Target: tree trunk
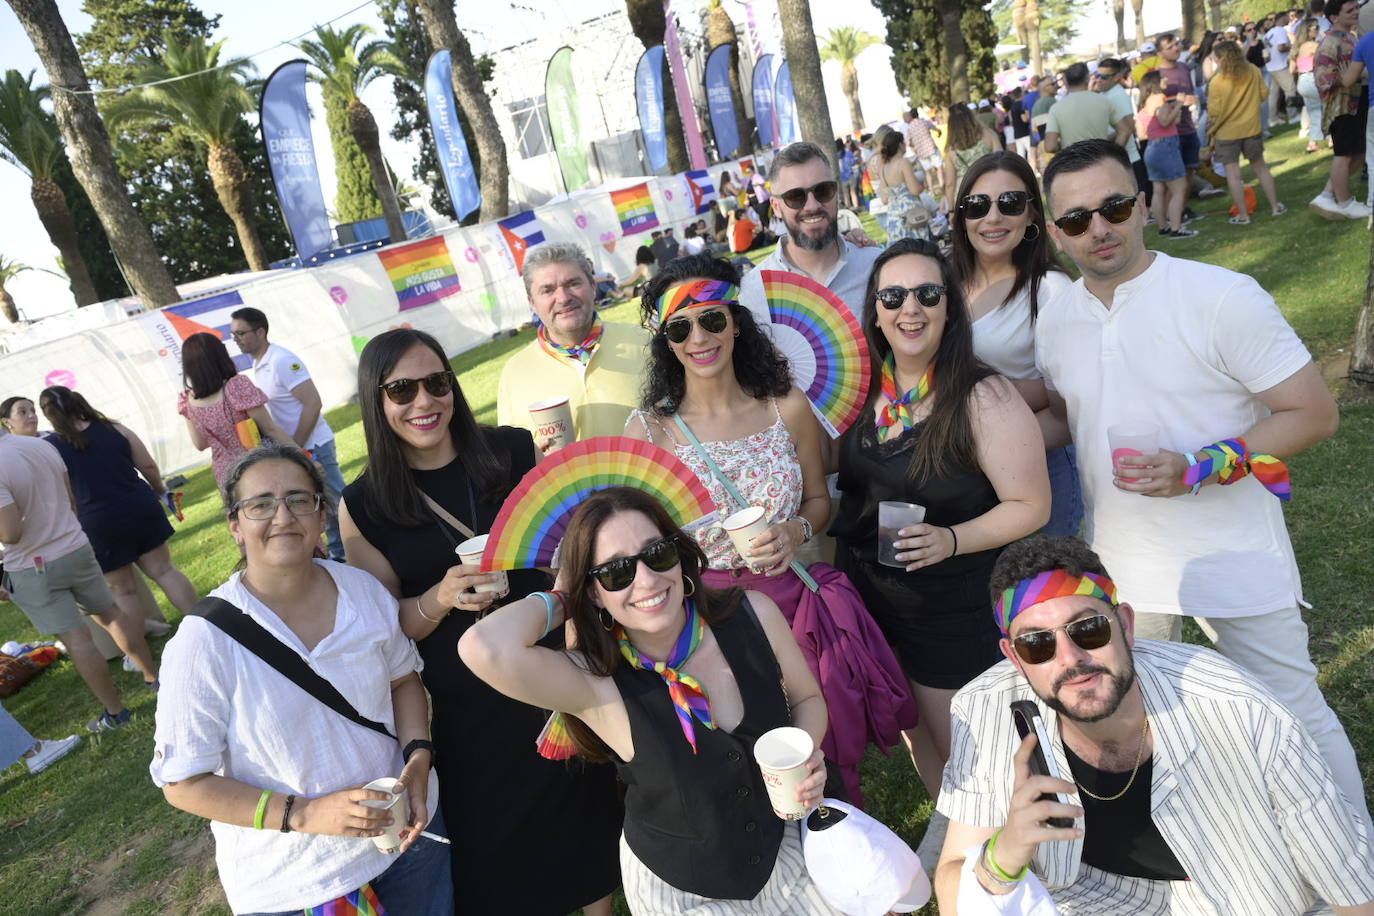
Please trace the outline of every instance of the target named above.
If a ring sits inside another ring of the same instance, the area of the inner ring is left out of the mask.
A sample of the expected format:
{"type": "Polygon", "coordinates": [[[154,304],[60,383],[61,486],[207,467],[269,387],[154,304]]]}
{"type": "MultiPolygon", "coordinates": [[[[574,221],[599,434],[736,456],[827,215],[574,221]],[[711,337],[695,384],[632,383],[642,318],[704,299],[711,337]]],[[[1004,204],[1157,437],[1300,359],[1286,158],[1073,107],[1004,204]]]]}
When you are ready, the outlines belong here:
{"type": "Polygon", "coordinates": [[[253,209],[248,174],[242,162],[235,151],[227,145],[210,145],[208,152],[208,168],[216,194],[222,208],[232,221],[248,266],[252,271],[264,271],[270,269],[269,260],[252,218],[253,209]]]}
{"type": "Polygon", "coordinates": [[[1025,15],[1029,52],[1028,67],[1031,73],[1038,74],[1042,72],[1041,37],[1040,33],[1041,17],[1039,0],[1026,0],[1026,10],[1025,15]]]}
{"type": "Polygon", "coordinates": [[[1146,34],[1143,22],[1143,6],[1144,0],[1131,0],[1134,15],[1135,31],[1135,47],[1137,50],[1146,42],[1146,34]]]}
{"type": "Polygon", "coordinates": [[[1180,38],[1185,47],[1191,40],[1200,39],[1204,27],[1204,0],[1182,0],[1182,34],[1180,38]]]}
{"type": "Polygon", "coordinates": [[[74,94],[55,87],[61,86],[77,90],[90,89],[85,72],[69,33],[54,0],[7,0],[28,34],[52,84],[54,111],[74,174],[86,192],[131,283],[148,309],[179,301],[177,289],[159,255],[151,234],[130,201],[115,160],[109,136],[91,96],[74,94]]]}
{"type": "Polygon", "coordinates": [[[1358,321],[1349,372],[1353,381],[1365,386],[1374,387],[1374,243],[1371,243],[1370,262],[1370,269],[1367,281],[1363,304],[1358,321]]]}
{"type": "MultiPolygon", "coordinates": [[[[662,75],[664,114],[664,127],[668,155],[669,169],[673,174],[690,170],[690,160],[686,146],[681,114],[678,109],[669,65],[665,55],[662,75]]],[[[666,28],[666,15],[662,0],[626,0],[626,12],[633,32],[646,49],[664,43],[666,28]]]]}
{"type": "Polygon", "coordinates": [[[80,249],[76,225],[62,190],[51,178],[35,177],[31,185],[31,199],[51,242],[58,250],[75,299],[78,306],[90,305],[100,300],[80,249]]]}
{"type": "Polygon", "coordinates": [[[350,133],[362,152],[368,164],[374,189],[381,204],[391,243],[403,242],[408,237],[394,187],[390,179],[380,147],[379,129],[369,108],[358,99],[354,98],[348,104],[348,123],[350,133]]]}
{"type": "Polygon", "coordinates": [[[16,304],[13,298],[3,286],[0,286],[0,311],[10,324],[16,324],[19,320],[18,313],[16,304]]]}
{"type": "Polygon", "coordinates": [[[1025,16],[1026,6],[1026,0],[1013,0],[1011,10],[1011,18],[1013,29],[1021,44],[1023,57],[1029,55],[1029,41],[1025,16]]]}
{"type": "Polygon", "coordinates": [[[754,128],[746,114],[739,72],[740,56],[738,42],[733,42],[730,54],[731,60],[729,77],[732,99],[740,142],[740,149],[736,152],[736,156],[748,156],[754,148],[754,128]]]}
{"type": "Polygon", "coordinates": [[[949,73],[950,98],[951,102],[968,102],[970,97],[967,48],[961,28],[963,9],[962,0],[939,0],[937,10],[941,20],[945,49],[945,63],[949,73]]]}
{"type": "Polygon", "coordinates": [[[802,138],[817,144],[826,154],[834,167],[835,163],[834,137],[822,80],[820,56],[814,33],[808,0],[777,0],[782,26],[785,57],[789,65],[795,98],[799,116],[802,138]]]}
{"type": "Polygon", "coordinates": [[[1124,27],[1125,0],[1114,0],[1112,5],[1116,28],[1116,54],[1119,56],[1126,54],[1126,43],[1124,27]]]}
{"type": "Polygon", "coordinates": [[[506,151],[498,123],[474,62],[470,46],[456,23],[453,0],[417,0],[432,45],[436,50],[448,49],[451,55],[452,81],[456,99],[472,126],[480,158],[481,222],[504,218],[509,212],[509,170],[506,151]]]}
{"type": "Polygon", "coordinates": [[[1222,4],[1221,0],[1209,0],[1208,5],[1211,23],[1210,28],[1216,31],[1224,31],[1224,26],[1222,23],[1222,4]]]}

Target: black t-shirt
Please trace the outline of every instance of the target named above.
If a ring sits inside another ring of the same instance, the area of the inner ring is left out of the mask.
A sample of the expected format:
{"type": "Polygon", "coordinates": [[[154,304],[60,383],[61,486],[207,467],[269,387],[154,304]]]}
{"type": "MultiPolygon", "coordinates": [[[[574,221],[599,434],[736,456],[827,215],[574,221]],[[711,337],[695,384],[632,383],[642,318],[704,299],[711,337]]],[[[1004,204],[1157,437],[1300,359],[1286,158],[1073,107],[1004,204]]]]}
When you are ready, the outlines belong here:
{"type": "MultiPolygon", "coordinates": [[[[1153,759],[1143,760],[1127,793],[1114,801],[1098,801],[1080,790],[1079,797],[1084,810],[1084,841],[1082,859],[1084,863],[1112,874],[1156,880],[1188,880],[1189,876],[1165,841],[1151,817],[1150,803],[1153,759]]],[[[1112,773],[1099,770],[1082,761],[1065,743],[1064,747],[1073,777],[1078,786],[1100,796],[1111,797],[1122,791],[1131,776],[1130,772],[1112,773]]]]}
{"type": "Polygon", "coordinates": [[[1016,100],[1012,105],[1009,111],[1009,115],[1013,129],[1013,138],[1020,138],[1029,136],[1031,128],[1030,123],[1022,120],[1022,114],[1024,110],[1024,106],[1022,100],[1016,100]]]}

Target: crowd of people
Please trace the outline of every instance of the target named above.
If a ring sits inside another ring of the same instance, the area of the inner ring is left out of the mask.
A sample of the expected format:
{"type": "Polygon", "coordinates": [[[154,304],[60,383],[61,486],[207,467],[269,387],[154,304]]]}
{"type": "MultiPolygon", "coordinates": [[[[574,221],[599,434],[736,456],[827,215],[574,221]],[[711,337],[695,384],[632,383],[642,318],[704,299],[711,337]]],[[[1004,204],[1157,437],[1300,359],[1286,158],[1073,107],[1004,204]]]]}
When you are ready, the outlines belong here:
{"type": "MultiPolygon", "coordinates": [[[[1175,36],[1157,36],[1140,63],[1112,58],[1041,79],[994,106],[952,107],[942,127],[915,110],[869,143],[788,144],[745,185],[721,178],[723,236],[701,223],[656,233],[630,281],[603,279],[578,244],[548,241],[529,250],[521,272],[537,331],[501,368],[495,427],[479,424],[438,339],[406,327],[372,337],[358,359],[365,470],[346,482],[307,367],[268,336],[269,316],[249,307],[232,314],[231,338],[253,366],[242,374],[213,333],[186,340],[179,411],[195,446],[209,451],[240,568],[202,600],[169,559],[165,481],[138,436],[62,386],[0,404],[0,526],[6,591],[41,633],[57,633],[103,710],[91,731],[117,730],[130,718],[81,618],[106,627],[158,698],[151,776],[170,804],[211,821],[221,882],[234,913],[609,914],[618,887],[635,915],[910,913],[918,881],[870,883],[864,870],[819,867],[816,813],[799,822],[776,815],[753,750],[764,732],[792,725],[812,740],[794,800],[823,813],[865,803],[859,764],[869,747],[904,747],[937,808],[923,850],[945,913],[1300,913],[1324,904],[1343,916],[1374,915],[1374,838],[1355,750],[1321,692],[1308,648],[1301,580],[1280,504],[1292,491],[1285,462],[1336,432],[1339,412],[1315,365],[1267,292],[1247,276],[1145,247],[1148,224],[1166,239],[1187,238],[1192,178],[1211,164],[1248,221],[1238,156],[1252,164],[1274,216],[1284,213],[1263,156],[1262,111],[1274,123],[1312,80],[1354,87],[1360,46],[1344,53],[1347,5],[1329,2],[1329,26],[1271,26],[1265,48],[1316,60],[1256,69],[1243,42],[1222,35],[1190,62],[1175,36]],[[716,520],[685,530],[651,494],[627,486],[600,490],[579,504],[564,535],[557,568],[486,572],[457,556],[464,541],[491,531],[504,499],[565,442],[603,436],[643,439],[676,456],[706,486],[716,520]],[[839,438],[827,436],[772,336],[763,279],[719,255],[752,249],[770,224],[779,242],[758,267],[800,274],[826,287],[859,321],[870,358],[865,410],[839,438]],[[157,661],[144,638],[134,568],[150,576],[185,617],[157,661]],[[870,187],[882,206],[886,247],[842,227],[842,207],[860,206],[870,187]],[[742,551],[720,520],[757,505],[767,527],[742,551]],[[562,438],[537,425],[530,407],[565,397],[574,427],[562,438]],[[640,321],[606,321],[597,302],[633,290],[640,321]],[[1195,618],[1213,648],[1181,643],[1183,617],[1195,618]],[[882,521],[892,503],[923,511],[893,526],[882,521]],[[572,760],[541,752],[560,735],[572,760]],[[1119,446],[1124,427],[1149,445],[1119,446]]],[[[77,742],[40,740],[0,716],[0,761],[47,767],[77,742]]],[[[1347,92],[1319,118],[1339,157],[1350,157],[1347,92]]],[[[1333,168],[1331,195],[1343,217],[1357,212],[1333,168]]]]}

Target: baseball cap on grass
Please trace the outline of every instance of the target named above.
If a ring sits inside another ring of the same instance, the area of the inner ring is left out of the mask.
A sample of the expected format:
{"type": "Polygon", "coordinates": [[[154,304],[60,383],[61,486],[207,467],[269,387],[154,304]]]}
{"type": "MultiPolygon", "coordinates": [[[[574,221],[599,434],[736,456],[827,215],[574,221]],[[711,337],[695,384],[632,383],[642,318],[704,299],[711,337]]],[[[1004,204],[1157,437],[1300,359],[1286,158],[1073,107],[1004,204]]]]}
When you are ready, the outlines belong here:
{"type": "Polygon", "coordinates": [[[890,829],[870,816],[843,802],[827,798],[803,823],[803,852],[808,873],[827,902],[848,916],[883,916],[890,912],[904,913],[916,911],[929,900],[931,892],[929,881],[915,852],[890,829]]]}

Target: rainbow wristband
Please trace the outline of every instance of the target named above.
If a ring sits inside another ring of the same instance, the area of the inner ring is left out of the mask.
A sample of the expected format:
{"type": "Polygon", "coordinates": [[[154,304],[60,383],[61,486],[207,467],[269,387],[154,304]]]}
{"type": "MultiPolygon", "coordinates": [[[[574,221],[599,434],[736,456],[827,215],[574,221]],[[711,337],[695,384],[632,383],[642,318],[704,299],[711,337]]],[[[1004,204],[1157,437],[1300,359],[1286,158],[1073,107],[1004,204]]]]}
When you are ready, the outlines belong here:
{"type": "MultiPolygon", "coordinates": [[[[1184,455],[1189,464],[1190,468],[1195,467],[1198,463],[1194,455],[1190,452],[1185,452],[1184,455]]],[[[1202,486],[1201,479],[1191,485],[1190,495],[1196,496],[1199,492],[1202,486]]],[[[1185,472],[1184,484],[1187,485],[1187,473],[1185,472]]]]}
{"type": "Polygon", "coordinates": [[[1253,473],[1264,488],[1283,501],[1291,501],[1291,482],[1289,472],[1285,464],[1275,456],[1264,454],[1251,454],[1243,439],[1236,438],[1219,441],[1200,450],[1200,457],[1186,470],[1182,481],[1185,486],[1196,487],[1215,473],[1219,484],[1226,486],[1234,483],[1253,473]]]}
{"type": "Polygon", "coordinates": [[[254,828],[260,830],[264,829],[264,820],[269,800],[272,794],[272,790],[264,789],[258,801],[254,818],[254,828]]]}

